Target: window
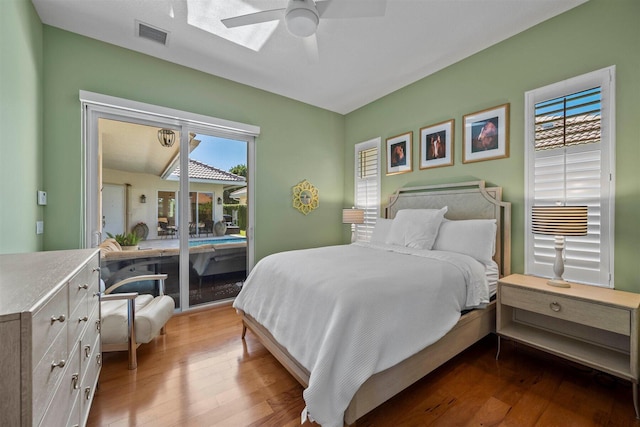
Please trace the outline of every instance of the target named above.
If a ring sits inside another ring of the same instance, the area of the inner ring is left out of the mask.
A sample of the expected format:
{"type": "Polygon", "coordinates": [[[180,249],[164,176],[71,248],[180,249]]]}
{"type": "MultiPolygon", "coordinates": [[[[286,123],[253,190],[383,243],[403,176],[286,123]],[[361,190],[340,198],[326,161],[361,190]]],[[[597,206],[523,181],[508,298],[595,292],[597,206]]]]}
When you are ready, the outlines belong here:
{"type": "Polygon", "coordinates": [[[531,208],[535,205],[588,205],[588,235],[566,238],[565,251],[565,271],[563,277],[567,280],[613,288],[613,258],[615,130],[614,104],[615,84],[615,66],[600,70],[525,93],[525,175],[526,186],[525,209],[525,255],[526,273],[546,277],[552,276],[555,253],[553,236],[535,235],[531,233],[531,208]]]}
{"type": "Polygon", "coordinates": [[[355,207],[365,211],[364,219],[364,223],[356,225],[356,241],[369,241],[370,239],[379,214],[380,186],[380,164],[379,160],[380,144],[380,137],[366,142],[359,143],[355,145],[355,176],[354,180],[355,194],[355,207]]]}

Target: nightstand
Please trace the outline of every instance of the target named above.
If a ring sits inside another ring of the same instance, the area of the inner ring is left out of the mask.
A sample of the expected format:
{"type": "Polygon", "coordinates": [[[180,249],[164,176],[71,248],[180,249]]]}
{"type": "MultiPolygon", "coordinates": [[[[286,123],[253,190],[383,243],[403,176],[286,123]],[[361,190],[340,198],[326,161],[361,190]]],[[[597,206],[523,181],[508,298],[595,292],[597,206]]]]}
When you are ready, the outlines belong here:
{"type": "Polygon", "coordinates": [[[570,288],[558,288],[547,285],[547,279],[531,276],[515,274],[499,279],[497,296],[497,312],[498,356],[501,337],[507,338],[633,382],[633,400],[636,417],[640,418],[638,399],[639,366],[638,355],[640,294],[572,283],[570,288]]]}

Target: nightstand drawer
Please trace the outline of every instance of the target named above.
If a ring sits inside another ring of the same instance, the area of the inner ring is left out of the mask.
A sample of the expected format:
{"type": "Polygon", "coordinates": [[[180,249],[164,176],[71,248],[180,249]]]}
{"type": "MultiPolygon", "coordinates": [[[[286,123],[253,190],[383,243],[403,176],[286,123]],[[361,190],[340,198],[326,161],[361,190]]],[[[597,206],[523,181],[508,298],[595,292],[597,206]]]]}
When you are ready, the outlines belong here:
{"type": "Polygon", "coordinates": [[[501,304],[529,311],[564,320],[629,336],[631,325],[631,312],[622,308],[609,306],[589,301],[580,300],[518,287],[503,285],[500,292],[501,304]]]}

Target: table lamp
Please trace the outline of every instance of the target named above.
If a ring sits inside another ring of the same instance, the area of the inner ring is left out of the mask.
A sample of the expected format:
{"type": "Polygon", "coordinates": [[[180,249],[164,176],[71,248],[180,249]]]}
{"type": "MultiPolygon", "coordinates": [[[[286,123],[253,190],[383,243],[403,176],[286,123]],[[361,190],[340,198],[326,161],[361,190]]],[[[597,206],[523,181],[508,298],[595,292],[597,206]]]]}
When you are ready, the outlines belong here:
{"type": "Polygon", "coordinates": [[[548,285],[553,286],[567,288],[571,285],[563,280],[564,266],[563,253],[565,240],[565,236],[582,236],[587,234],[587,206],[532,206],[532,230],[533,234],[551,235],[555,236],[555,249],[556,253],[554,265],[554,278],[547,282],[548,285]]]}
{"type": "Polygon", "coordinates": [[[352,209],[343,209],[342,220],[342,224],[351,224],[351,242],[355,242],[355,224],[364,224],[364,210],[362,209],[350,208],[352,209]]]}

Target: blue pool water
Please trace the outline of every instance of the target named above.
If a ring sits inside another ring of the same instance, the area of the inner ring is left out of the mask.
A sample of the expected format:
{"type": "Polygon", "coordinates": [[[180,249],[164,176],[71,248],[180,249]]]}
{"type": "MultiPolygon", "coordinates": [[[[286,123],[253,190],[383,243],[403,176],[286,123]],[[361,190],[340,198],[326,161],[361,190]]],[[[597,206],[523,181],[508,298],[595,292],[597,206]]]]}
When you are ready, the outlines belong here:
{"type": "Polygon", "coordinates": [[[220,238],[215,238],[192,241],[189,242],[189,246],[191,247],[203,245],[219,244],[236,243],[246,243],[246,237],[218,237],[220,238]]]}

